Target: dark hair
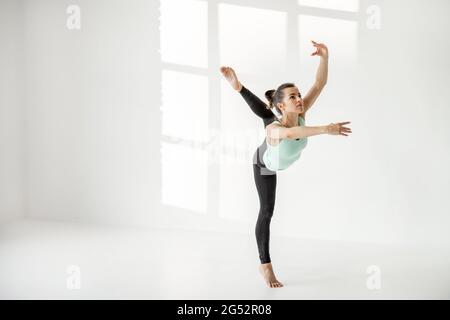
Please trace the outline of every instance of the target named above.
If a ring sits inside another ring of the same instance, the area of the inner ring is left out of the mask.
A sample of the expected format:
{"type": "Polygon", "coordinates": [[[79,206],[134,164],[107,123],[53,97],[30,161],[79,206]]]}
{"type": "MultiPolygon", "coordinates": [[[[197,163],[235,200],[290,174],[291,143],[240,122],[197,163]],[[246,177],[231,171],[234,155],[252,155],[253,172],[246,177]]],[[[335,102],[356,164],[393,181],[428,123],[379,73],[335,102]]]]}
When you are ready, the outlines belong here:
{"type": "Polygon", "coordinates": [[[295,87],[295,84],[291,83],[285,83],[281,85],[275,90],[269,90],[265,92],[265,96],[269,103],[268,109],[270,109],[275,108],[281,115],[281,111],[277,106],[277,104],[281,102],[284,98],[284,94],[283,89],[288,88],[295,87]]]}

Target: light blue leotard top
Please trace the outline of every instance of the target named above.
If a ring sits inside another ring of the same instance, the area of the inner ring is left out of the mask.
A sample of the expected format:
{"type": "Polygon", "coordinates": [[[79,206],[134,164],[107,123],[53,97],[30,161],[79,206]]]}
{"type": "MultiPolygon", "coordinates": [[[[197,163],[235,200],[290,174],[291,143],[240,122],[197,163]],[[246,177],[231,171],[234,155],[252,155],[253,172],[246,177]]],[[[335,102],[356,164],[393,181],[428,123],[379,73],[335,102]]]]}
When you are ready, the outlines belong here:
{"type": "MultiPolygon", "coordinates": [[[[282,139],[280,143],[276,146],[272,146],[266,142],[267,148],[263,155],[263,159],[265,166],[269,169],[273,171],[277,171],[286,169],[300,157],[302,150],[306,147],[308,139],[306,137],[298,140],[294,139],[282,139]]],[[[304,127],[305,123],[304,118],[299,116],[299,125],[304,127]]]]}

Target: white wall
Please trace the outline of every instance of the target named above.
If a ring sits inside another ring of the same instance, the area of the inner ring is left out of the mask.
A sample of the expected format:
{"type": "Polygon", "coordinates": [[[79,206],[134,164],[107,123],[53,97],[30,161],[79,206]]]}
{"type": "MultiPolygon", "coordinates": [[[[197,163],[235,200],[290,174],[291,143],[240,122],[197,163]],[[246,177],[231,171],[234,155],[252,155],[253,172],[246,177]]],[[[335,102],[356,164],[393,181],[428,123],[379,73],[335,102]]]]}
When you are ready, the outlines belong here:
{"type": "Polygon", "coordinates": [[[272,226],[273,234],[384,243],[450,243],[448,233],[450,204],[446,195],[449,185],[449,130],[446,124],[450,112],[445,94],[449,79],[447,55],[449,48],[449,23],[445,16],[449,8],[448,1],[360,1],[358,11],[352,13],[306,8],[297,23],[297,1],[232,1],[228,3],[188,1],[177,11],[169,0],[159,7],[159,1],[26,1],[25,16],[25,89],[27,148],[28,213],[32,217],[124,224],[176,227],[253,233],[258,204],[251,166],[251,154],[261,141],[262,124],[248,109],[244,102],[221,81],[217,71],[221,64],[234,66],[241,76],[241,80],[260,96],[283,81],[295,81],[303,92],[312,84],[318,60],[310,57],[309,37],[330,45],[330,74],[328,86],[307,117],[307,125],[319,125],[351,119],[354,133],[349,138],[325,136],[312,137],[300,161],[279,175],[276,207],[272,226]],[[220,142],[230,147],[219,153],[224,157],[239,151],[248,152],[240,163],[208,162],[214,151],[208,148],[218,143],[207,132],[220,130],[218,136],[231,133],[231,142],[220,142]],[[68,4],[78,4],[82,11],[82,30],[70,31],[65,26],[68,4]],[[369,5],[378,5],[382,13],[381,30],[368,30],[366,10],[369,5]],[[333,19],[316,19],[317,15],[333,19]]]}
{"type": "Polygon", "coordinates": [[[351,120],[354,134],[349,138],[320,137],[313,140],[304,156],[302,164],[294,167],[279,190],[279,212],[284,212],[277,227],[278,232],[344,239],[354,239],[381,242],[405,242],[421,244],[450,244],[450,237],[447,231],[450,224],[450,202],[448,196],[450,173],[448,165],[450,158],[450,139],[449,128],[446,123],[450,116],[450,105],[445,95],[450,80],[448,54],[450,48],[448,12],[449,3],[444,1],[397,1],[362,1],[362,8],[375,4],[382,9],[381,30],[373,31],[363,27],[359,29],[358,42],[358,67],[355,74],[350,70],[339,73],[331,73],[328,87],[310,114],[311,123],[322,123],[329,121],[351,120]],[[289,196],[297,185],[301,193],[299,211],[289,210],[289,196]]]}
{"type": "Polygon", "coordinates": [[[0,5],[0,117],[0,211],[0,222],[21,218],[24,214],[24,144],[23,107],[21,99],[23,86],[22,81],[21,56],[23,48],[22,43],[22,28],[23,24],[21,12],[21,1],[9,0],[1,0],[0,5]]]}
{"type": "Polygon", "coordinates": [[[159,172],[158,143],[159,135],[155,137],[154,133],[159,131],[160,123],[154,118],[159,112],[160,91],[159,86],[160,73],[155,71],[157,63],[157,31],[154,26],[157,15],[157,7],[154,2],[142,1],[28,1],[25,10],[27,136],[29,145],[27,161],[29,198],[28,207],[30,217],[111,223],[145,223],[155,212],[159,191],[159,172]],[[65,26],[69,15],[65,11],[71,4],[77,4],[81,9],[81,30],[70,30],[65,26]]]}

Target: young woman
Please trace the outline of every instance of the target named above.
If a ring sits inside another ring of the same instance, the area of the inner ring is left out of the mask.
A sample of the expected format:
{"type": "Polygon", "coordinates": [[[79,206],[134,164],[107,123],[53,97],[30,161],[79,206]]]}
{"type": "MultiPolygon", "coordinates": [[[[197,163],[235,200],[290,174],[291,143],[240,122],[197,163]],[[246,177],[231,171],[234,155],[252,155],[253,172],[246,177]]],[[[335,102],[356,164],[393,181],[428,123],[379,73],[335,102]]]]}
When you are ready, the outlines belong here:
{"type": "Polygon", "coordinates": [[[265,141],[257,149],[254,155],[253,162],[254,177],[260,202],[260,208],[255,230],[256,237],[261,265],[259,269],[269,287],[273,288],[282,287],[282,283],[278,281],[274,273],[269,253],[270,224],[274,209],[277,178],[276,171],[285,169],[298,160],[302,151],[307,145],[308,137],[321,134],[340,135],[347,136],[352,130],[345,126],[348,122],[333,123],[325,126],[305,126],[305,114],[313,104],[326,84],[328,72],[328,50],[326,46],[312,41],[316,51],[311,55],[320,57],[320,62],[316,76],[316,81],[304,98],[294,84],[290,83],[281,84],[276,90],[268,90],[265,95],[269,102],[268,106],[240,83],[233,69],[229,67],[221,67],[220,71],[233,88],[240,93],[253,112],[263,120],[266,131],[265,141]]]}

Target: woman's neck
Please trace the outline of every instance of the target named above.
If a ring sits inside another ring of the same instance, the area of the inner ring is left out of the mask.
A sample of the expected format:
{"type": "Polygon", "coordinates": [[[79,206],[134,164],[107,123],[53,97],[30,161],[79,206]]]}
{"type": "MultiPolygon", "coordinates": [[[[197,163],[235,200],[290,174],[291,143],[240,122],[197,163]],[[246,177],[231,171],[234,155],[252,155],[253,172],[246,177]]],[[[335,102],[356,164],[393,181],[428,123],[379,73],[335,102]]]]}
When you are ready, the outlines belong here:
{"type": "Polygon", "coordinates": [[[286,127],[293,127],[298,125],[298,116],[300,116],[296,113],[283,113],[281,120],[281,124],[286,127]]]}

